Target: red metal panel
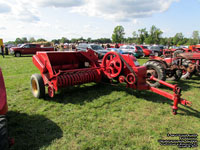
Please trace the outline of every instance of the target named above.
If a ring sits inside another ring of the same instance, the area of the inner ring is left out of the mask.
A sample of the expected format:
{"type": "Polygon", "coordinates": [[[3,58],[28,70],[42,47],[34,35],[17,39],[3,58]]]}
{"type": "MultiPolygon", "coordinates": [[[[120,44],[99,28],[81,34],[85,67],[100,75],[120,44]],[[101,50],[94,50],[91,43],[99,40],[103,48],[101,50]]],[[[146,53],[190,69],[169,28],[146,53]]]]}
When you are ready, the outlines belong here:
{"type": "Polygon", "coordinates": [[[7,102],[6,91],[4,82],[3,75],[1,69],[0,70],[0,115],[5,115],[7,113],[8,109],[7,102]]]}

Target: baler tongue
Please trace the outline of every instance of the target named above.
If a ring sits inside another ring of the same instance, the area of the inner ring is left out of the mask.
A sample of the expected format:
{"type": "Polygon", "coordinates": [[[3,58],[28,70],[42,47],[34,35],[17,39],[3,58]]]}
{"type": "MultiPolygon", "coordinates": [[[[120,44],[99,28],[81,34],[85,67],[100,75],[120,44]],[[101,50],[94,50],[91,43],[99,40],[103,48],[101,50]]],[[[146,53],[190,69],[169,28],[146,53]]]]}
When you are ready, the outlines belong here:
{"type": "Polygon", "coordinates": [[[174,90],[172,91],[175,93],[171,94],[169,93],[161,90],[157,88],[153,87],[150,87],[150,90],[153,92],[163,96],[169,99],[174,101],[174,103],[172,107],[172,111],[175,116],[177,113],[178,107],[178,103],[182,104],[183,105],[191,106],[191,102],[181,98],[181,88],[176,85],[173,85],[164,81],[158,79],[153,76],[151,76],[150,79],[151,80],[158,82],[161,84],[162,84],[174,90]]]}

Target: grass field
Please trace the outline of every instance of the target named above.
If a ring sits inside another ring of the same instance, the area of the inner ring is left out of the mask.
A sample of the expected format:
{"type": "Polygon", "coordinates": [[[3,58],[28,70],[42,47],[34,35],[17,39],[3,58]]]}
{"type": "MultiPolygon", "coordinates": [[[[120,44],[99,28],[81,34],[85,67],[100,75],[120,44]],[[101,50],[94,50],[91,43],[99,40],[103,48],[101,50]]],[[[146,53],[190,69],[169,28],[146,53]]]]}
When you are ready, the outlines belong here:
{"type": "MultiPolygon", "coordinates": [[[[38,69],[33,65],[31,57],[24,57],[16,58],[8,55],[4,59],[0,56],[0,66],[2,69],[6,86],[9,109],[8,115],[9,135],[15,138],[15,145],[10,149],[15,150],[87,150],[93,149],[96,150],[104,150],[111,149],[116,150],[131,149],[141,149],[145,150],[154,149],[166,150],[171,149],[179,149],[175,146],[159,146],[158,139],[177,139],[179,138],[167,137],[167,133],[196,134],[200,134],[200,78],[195,77],[191,80],[184,80],[177,82],[182,88],[183,92],[182,97],[193,102],[192,108],[179,105],[180,107],[176,116],[172,115],[171,110],[172,101],[162,97],[149,91],[135,91],[131,89],[127,89],[124,85],[116,85],[116,86],[100,84],[87,84],[80,86],[67,88],[61,91],[52,99],[46,96],[46,99],[37,99],[33,97],[30,88],[30,76],[35,73],[39,73],[38,69]]],[[[141,65],[148,59],[139,59],[141,65]]]]}

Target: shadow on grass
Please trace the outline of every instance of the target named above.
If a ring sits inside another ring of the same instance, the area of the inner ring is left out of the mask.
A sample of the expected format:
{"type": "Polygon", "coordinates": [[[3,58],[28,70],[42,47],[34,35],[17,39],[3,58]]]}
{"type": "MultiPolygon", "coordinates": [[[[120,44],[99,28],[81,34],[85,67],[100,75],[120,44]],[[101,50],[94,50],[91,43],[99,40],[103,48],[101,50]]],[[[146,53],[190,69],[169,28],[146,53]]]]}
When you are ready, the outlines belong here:
{"type": "Polygon", "coordinates": [[[196,110],[191,107],[185,106],[187,109],[179,108],[181,110],[185,112],[186,113],[177,113],[180,115],[186,116],[185,115],[189,116],[193,116],[197,118],[200,118],[200,112],[196,110]],[[188,111],[188,109],[189,109],[189,110],[188,111]],[[190,110],[192,111],[189,111],[190,110]]]}
{"type": "MultiPolygon", "coordinates": [[[[65,89],[64,89],[53,98],[51,98],[47,96],[45,100],[50,101],[54,101],[59,103],[68,104],[68,103],[75,104],[84,105],[86,101],[87,102],[92,102],[93,100],[103,96],[108,95],[114,91],[124,91],[128,94],[130,95],[134,95],[135,97],[140,98],[145,100],[150,101],[157,103],[167,104],[171,106],[173,105],[173,101],[168,99],[164,97],[147,90],[143,91],[139,91],[124,87],[126,86],[122,84],[111,85],[109,84],[93,84],[91,85],[84,85],[76,87],[72,87],[65,89]]],[[[192,108],[185,106],[185,108],[179,108],[181,107],[178,108],[186,113],[181,115],[188,115],[200,118],[200,112],[192,108]]],[[[112,103],[118,100],[119,99],[115,99],[115,100],[108,102],[104,102],[106,103],[101,106],[97,106],[99,107],[103,107],[105,104],[112,103]]]]}
{"type": "Polygon", "coordinates": [[[15,139],[15,143],[12,147],[11,150],[38,150],[42,148],[43,146],[47,146],[50,145],[53,140],[58,139],[62,137],[63,133],[59,126],[55,123],[52,121],[41,115],[28,115],[28,114],[11,111],[9,111],[7,116],[8,120],[8,124],[9,136],[15,139]]]}

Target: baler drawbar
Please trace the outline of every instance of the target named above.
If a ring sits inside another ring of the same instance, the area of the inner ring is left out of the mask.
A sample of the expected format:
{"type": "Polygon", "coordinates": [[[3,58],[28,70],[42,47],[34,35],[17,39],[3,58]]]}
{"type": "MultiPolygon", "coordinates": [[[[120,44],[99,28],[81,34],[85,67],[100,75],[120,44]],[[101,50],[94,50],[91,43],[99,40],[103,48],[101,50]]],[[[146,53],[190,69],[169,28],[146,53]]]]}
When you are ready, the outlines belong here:
{"type": "Polygon", "coordinates": [[[38,98],[43,98],[45,95],[45,86],[49,87],[48,88],[48,93],[50,97],[54,97],[55,93],[58,89],[70,86],[78,85],[86,83],[94,82],[98,83],[103,81],[106,79],[111,81],[116,79],[120,83],[126,83],[128,88],[132,88],[136,90],[149,90],[153,92],[163,96],[174,101],[172,108],[173,114],[176,114],[178,109],[178,103],[189,106],[192,103],[188,101],[181,98],[181,89],[177,85],[173,85],[163,81],[157,79],[153,76],[147,78],[147,68],[144,66],[139,66],[139,65],[135,57],[131,55],[121,55],[115,52],[110,52],[106,53],[102,60],[100,61],[97,54],[93,50],[88,50],[85,52],[81,51],[77,52],[37,52],[33,57],[33,62],[38,69],[40,70],[41,74],[33,74],[31,77],[31,89],[34,96],[38,98]],[[173,94],[164,91],[150,86],[147,82],[157,82],[173,89],[173,94]]]}

